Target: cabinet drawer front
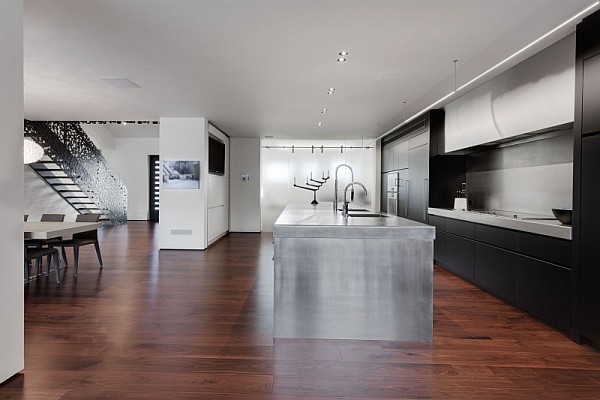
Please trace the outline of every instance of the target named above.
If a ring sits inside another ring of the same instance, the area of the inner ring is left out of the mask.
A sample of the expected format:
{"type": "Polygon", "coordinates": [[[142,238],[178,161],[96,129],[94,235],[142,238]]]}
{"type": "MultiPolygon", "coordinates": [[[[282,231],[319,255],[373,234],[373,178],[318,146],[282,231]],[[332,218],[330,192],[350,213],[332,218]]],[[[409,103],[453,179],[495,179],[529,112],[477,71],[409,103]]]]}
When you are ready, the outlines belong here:
{"type": "Polygon", "coordinates": [[[434,261],[438,263],[446,264],[446,240],[447,234],[442,231],[436,231],[436,237],[434,241],[434,261]]]}
{"type": "Polygon", "coordinates": [[[446,269],[455,274],[470,281],[473,281],[474,261],[474,242],[464,238],[450,234],[446,234],[446,253],[445,257],[446,261],[446,269]]]}
{"type": "Polygon", "coordinates": [[[567,332],[570,328],[571,271],[569,269],[523,256],[519,256],[518,263],[518,306],[547,323],[567,332]]]}
{"type": "Polygon", "coordinates": [[[447,219],[443,217],[432,215],[430,213],[429,218],[429,225],[435,226],[436,228],[436,234],[437,232],[438,231],[446,231],[446,223],[447,219]]]}
{"type": "Polygon", "coordinates": [[[446,231],[453,234],[464,237],[472,239],[474,238],[474,228],[475,224],[470,222],[463,221],[452,219],[447,219],[446,224],[446,231]]]}
{"type": "Polygon", "coordinates": [[[516,303],[517,293],[517,255],[518,254],[480,243],[475,243],[475,259],[474,282],[483,288],[496,295],[512,303],[516,303]]]}
{"type": "Polygon", "coordinates": [[[518,244],[519,252],[526,255],[556,264],[569,267],[571,266],[571,241],[533,234],[522,232],[518,232],[518,244]]]}
{"type": "Polygon", "coordinates": [[[518,233],[507,229],[477,224],[475,227],[475,240],[495,246],[515,251],[518,249],[518,233]]]}

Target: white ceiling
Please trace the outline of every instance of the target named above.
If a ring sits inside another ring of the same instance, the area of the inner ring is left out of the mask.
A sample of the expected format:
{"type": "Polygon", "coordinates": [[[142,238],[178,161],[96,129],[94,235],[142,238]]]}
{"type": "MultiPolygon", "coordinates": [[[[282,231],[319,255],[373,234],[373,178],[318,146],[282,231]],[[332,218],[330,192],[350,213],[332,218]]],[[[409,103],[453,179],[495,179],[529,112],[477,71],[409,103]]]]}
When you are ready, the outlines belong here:
{"type": "MultiPolygon", "coordinates": [[[[34,120],[157,120],[161,117],[206,117],[231,136],[328,139],[374,137],[446,94],[454,87],[454,60],[458,59],[457,85],[461,85],[591,4],[591,0],[103,0],[25,0],[24,37],[25,117],[34,120]],[[107,77],[128,78],[141,88],[117,89],[99,79],[107,77]],[[337,63],[338,51],[349,50],[348,62],[337,63]],[[334,96],[325,94],[330,86],[336,88],[334,96]],[[330,110],[326,115],[320,114],[323,108],[330,110]]],[[[574,22],[506,65],[511,65],[574,31],[574,22]]]]}

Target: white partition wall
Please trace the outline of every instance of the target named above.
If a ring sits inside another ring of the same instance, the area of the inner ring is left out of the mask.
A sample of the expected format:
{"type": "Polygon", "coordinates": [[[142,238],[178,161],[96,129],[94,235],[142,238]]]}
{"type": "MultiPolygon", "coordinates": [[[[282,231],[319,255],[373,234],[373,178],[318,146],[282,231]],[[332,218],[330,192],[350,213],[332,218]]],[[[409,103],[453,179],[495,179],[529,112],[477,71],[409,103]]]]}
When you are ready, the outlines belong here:
{"type": "MultiPolygon", "coordinates": [[[[299,185],[306,183],[306,179],[313,173],[313,179],[321,179],[323,174],[330,174],[330,179],[317,191],[317,202],[333,202],[334,190],[334,175],[336,167],[344,162],[352,167],[355,181],[359,181],[365,185],[369,194],[365,197],[362,190],[356,190],[355,203],[369,209],[374,209],[378,197],[376,193],[375,164],[376,156],[374,147],[368,148],[345,149],[341,152],[340,146],[376,146],[374,141],[364,142],[360,140],[355,141],[315,140],[308,141],[296,140],[263,140],[261,151],[261,199],[262,231],[270,232],[273,228],[273,224],[287,203],[299,201],[309,203],[313,200],[313,192],[293,187],[294,177],[299,185]],[[275,147],[292,145],[296,147],[315,146],[314,152],[310,149],[297,149],[292,153],[291,148],[283,149],[275,147]],[[322,153],[319,146],[333,146],[337,149],[324,149],[322,153]]],[[[351,174],[347,168],[343,167],[339,169],[339,200],[343,201],[342,188],[351,181],[351,174]]]]}
{"type": "Polygon", "coordinates": [[[209,123],[208,128],[209,134],[225,144],[225,171],[223,175],[213,174],[209,173],[208,177],[207,229],[208,245],[227,233],[229,229],[229,154],[230,141],[229,137],[209,123]]]}
{"type": "Polygon", "coordinates": [[[260,174],[260,166],[261,142],[260,138],[231,138],[230,189],[231,196],[230,201],[230,230],[233,232],[259,232],[261,231],[260,174]]]}
{"type": "Polygon", "coordinates": [[[200,176],[199,189],[166,189],[161,179],[160,205],[159,242],[159,249],[184,249],[199,250],[207,248],[207,199],[208,177],[207,155],[208,135],[208,124],[206,118],[160,118],[159,146],[161,162],[168,161],[200,161],[200,176]]]}
{"type": "Polygon", "coordinates": [[[2,188],[0,197],[3,213],[3,219],[0,228],[0,251],[2,255],[2,267],[0,273],[0,383],[24,369],[24,349],[23,232],[22,218],[23,210],[23,121],[24,117],[23,98],[23,2],[20,0],[0,1],[0,53],[3,57],[0,61],[0,85],[2,92],[0,99],[0,135],[2,142],[0,149],[0,184],[2,188]]]}

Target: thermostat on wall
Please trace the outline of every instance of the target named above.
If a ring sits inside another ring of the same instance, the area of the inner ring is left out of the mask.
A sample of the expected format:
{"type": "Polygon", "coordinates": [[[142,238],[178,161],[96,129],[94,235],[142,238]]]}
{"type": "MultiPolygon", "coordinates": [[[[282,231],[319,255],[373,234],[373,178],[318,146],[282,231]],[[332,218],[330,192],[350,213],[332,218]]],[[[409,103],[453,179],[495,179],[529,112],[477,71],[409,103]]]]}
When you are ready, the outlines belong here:
{"type": "Polygon", "coordinates": [[[241,180],[247,182],[251,179],[250,178],[249,174],[242,174],[241,176],[241,180]]]}

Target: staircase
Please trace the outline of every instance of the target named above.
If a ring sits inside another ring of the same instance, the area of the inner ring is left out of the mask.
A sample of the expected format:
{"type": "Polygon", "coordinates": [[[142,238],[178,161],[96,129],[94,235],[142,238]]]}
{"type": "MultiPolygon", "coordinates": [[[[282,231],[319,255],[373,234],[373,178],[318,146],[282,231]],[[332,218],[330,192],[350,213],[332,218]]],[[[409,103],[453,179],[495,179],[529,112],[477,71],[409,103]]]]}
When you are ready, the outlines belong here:
{"type": "Polygon", "coordinates": [[[116,225],[126,223],[127,189],[123,183],[110,168],[100,152],[77,122],[42,122],[25,120],[25,135],[29,137],[44,148],[45,156],[39,161],[29,165],[33,170],[66,201],[81,214],[88,213],[97,213],[102,215],[99,219],[116,225]]]}

